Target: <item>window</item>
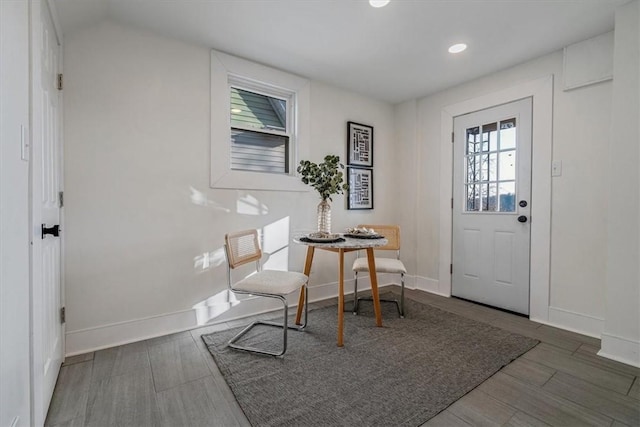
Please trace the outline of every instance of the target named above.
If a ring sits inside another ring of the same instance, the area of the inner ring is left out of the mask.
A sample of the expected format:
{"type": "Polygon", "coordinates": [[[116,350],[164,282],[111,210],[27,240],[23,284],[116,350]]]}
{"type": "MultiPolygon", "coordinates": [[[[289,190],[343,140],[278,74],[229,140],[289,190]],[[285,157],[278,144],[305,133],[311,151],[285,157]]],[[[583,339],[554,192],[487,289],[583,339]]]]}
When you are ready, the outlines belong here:
{"type": "Polygon", "coordinates": [[[211,61],[211,168],[210,187],[215,188],[256,190],[295,191],[305,192],[310,190],[295,175],[296,163],[309,156],[310,102],[310,85],[307,79],[227,54],[212,50],[211,61]]]}
{"type": "Polygon", "coordinates": [[[465,158],[466,170],[465,182],[466,192],[466,212],[515,212],[516,164],[516,118],[511,118],[497,123],[491,123],[467,129],[465,158]]]}
{"type": "Polygon", "coordinates": [[[293,93],[282,91],[277,91],[264,87],[247,89],[247,85],[237,78],[230,78],[230,117],[231,139],[231,169],[247,171],[288,174],[290,170],[292,147],[295,143],[291,125],[295,111],[295,97],[293,93]]]}

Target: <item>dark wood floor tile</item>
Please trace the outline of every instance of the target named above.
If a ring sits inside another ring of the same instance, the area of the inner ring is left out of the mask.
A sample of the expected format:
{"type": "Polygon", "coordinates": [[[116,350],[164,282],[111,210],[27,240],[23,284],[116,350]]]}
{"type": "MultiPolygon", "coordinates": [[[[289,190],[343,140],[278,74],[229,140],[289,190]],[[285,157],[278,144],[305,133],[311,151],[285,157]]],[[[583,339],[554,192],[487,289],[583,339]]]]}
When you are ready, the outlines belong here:
{"type": "Polygon", "coordinates": [[[246,425],[236,419],[233,412],[227,402],[218,389],[211,376],[178,386],[157,394],[158,402],[164,425],[168,427],[181,426],[233,426],[246,425]]]}
{"type": "Polygon", "coordinates": [[[550,334],[566,340],[576,341],[582,344],[587,344],[593,346],[601,346],[601,341],[600,339],[581,334],[551,326],[542,324],[539,328],[541,332],[550,334]]]}
{"type": "Polygon", "coordinates": [[[92,381],[98,381],[113,376],[117,376],[142,370],[149,370],[150,368],[146,344],[142,341],[106,349],[95,352],[94,359],[94,365],[92,381]]]}
{"type": "Polygon", "coordinates": [[[532,386],[499,371],[488,380],[481,384],[478,389],[509,405],[514,407],[525,413],[550,425],[567,426],[609,426],[613,420],[595,411],[581,406],[561,397],[549,393],[538,387],[532,386]]]}
{"type": "Polygon", "coordinates": [[[62,366],[66,366],[74,364],[88,361],[93,360],[94,356],[94,352],[91,352],[87,353],[73,356],[67,357],[65,359],[62,366]]]}
{"type": "Polygon", "coordinates": [[[632,384],[634,377],[624,374],[618,373],[603,369],[581,360],[571,354],[568,354],[550,345],[542,343],[523,355],[523,357],[530,360],[569,374],[581,379],[625,395],[629,390],[632,384]]]}
{"type": "Polygon", "coordinates": [[[190,331],[184,331],[170,334],[149,339],[145,341],[148,348],[171,341],[182,339],[186,338],[191,336],[190,331]]]}
{"type": "Polygon", "coordinates": [[[549,392],[567,399],[586,407],[592,408],[596,408],[600,413],[629,425],[640,425],[640,405],[637,400],[631,398],[625,395],[619,394],[567,374],[559,372],[544,385],[543,389],[549,392]]]}
{"type": "Polygon", "coordinates": [[[87,405],[86,422],[87,427],[121,426],[122,427],[155,426],[159,425],[161,418],[157,405],[156,395],[149,370],[140,370],[117,376],[108,377],[97,381],[92,382],[87,405]]]}
{"type": "Polygon", "coordinates": [[[419,427],[469,427],[470,425],[447,410],[444,410],[434,417],[429,420],[425,423],[419,427]]]}
{"type": "Polygon", "coordinates": [[[505,423],[516,413],[516,409],[492,397],[477,389],[472,391],[457,401],[448,408],[448,411],[469,424],[476,426],[499,426],[505,423]]]}
{"type": "Polygon", "coordinates": [[[86,404],[89,394],[89,390],[91,379],[93,361],[87,361],[61,367],[46,419],[46,425],[55,425],[76,420],[82,420],[85,414],[86,404]]]}
{"type": "Polygon", "coordinates": [[[149,356],[151,363],[151,368],[156,391],[158,392],[204,377],[210,374],[202,354],[196,345],[190,334],[188,337],[163,343],[149,348],[149,356]]]}
{"type": "Polygon", "coordinates": [[[75,418],[71,420],[66,421],[51,425],[52,424],[46,424],[45,423],[46,427],[84,427],[85,423],[85,416],[83,415],[75,418]]]}
{"type": "Polygon", "coordinates": [[[503,367],[501,371],[516,378],[533,385],[541,386],[549,380],[556,371],[556,370],[527,359],[520,358],[515,360],[508,365],[503,367]]]}
{"type": "Polygon", "coordinates": [[[616,372],[633,376],[640,376],[640,368],[619,362],[597,355],[597,353],[601,347],[584,344],[573,353],[575,357],[599,367],[616,372]]]}
{"type": "Polygon", "coordinates": [[[517,411],[514,415],[508,422],[503,425],[506,427],[546,427],[550,425],[546,423],[521,411],[517,411]]]}
{"type": "Polygon", "coordinates": [[[637,400],[640,400],[640,377],[636,376],[633,384],[629,391],[628,396],[633,398],[637,400]]]}

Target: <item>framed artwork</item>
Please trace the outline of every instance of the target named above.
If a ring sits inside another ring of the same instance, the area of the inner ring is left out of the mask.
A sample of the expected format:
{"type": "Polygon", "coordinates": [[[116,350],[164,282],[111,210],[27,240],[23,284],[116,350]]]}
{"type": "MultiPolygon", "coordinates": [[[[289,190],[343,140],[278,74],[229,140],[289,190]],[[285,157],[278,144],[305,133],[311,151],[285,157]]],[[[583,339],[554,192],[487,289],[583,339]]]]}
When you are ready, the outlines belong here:
{"type": "Polygon", "coordinates": [[[348,121],[347,126],[347,147],[348,145],[347,164],[349,165],[369,167],[373,167],[373,127],[348,121]]]}
{"type": "Polygon", "coordinates": [[[373,169],[354,167],[348,167],[347,171],[349,188],[348,193],[348,204],[347,208],[351,210],[362,209],[373,209],[373,169]]]}

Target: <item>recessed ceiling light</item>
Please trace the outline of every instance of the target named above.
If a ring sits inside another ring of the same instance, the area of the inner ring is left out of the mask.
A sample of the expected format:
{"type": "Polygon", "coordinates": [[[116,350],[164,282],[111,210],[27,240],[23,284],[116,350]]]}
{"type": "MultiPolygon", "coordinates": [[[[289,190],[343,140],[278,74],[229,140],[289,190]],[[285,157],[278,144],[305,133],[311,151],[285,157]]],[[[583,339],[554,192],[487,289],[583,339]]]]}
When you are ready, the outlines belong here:
{"type": "Polygon", "coordinates": [[[369,0],[369,2],[372,7],[379,8],[387,5],[390,1],[391,0],[369,0]]]}
{"type": "Polygon", "coordinates": [[[467,45],[463,43],[458,43],[460,44],[455,44],[449,47],[448,51],[451,53],[459,53],[467,49],[467,45]]]}

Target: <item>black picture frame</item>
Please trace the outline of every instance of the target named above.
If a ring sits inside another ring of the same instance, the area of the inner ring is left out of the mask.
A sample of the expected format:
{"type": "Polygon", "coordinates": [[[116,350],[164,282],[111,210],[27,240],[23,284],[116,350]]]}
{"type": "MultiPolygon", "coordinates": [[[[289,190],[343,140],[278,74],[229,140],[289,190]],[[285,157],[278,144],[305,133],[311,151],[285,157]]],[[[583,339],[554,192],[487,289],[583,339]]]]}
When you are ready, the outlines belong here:
{"type": "Polygon", "coordinates": [[[374,140],[373,127],[366,125],[349,121],[347,124],[347,164],[349,165],[367,167],[373,167],[373,144],[374,140]]]}
{"type": "Polygon", "coordinates": [[[347,167],[347,178],[349,186],[347,202],[347,208],[350,210],[357,210],[374,209],[373,169],[357,167],[347,167]]]}

